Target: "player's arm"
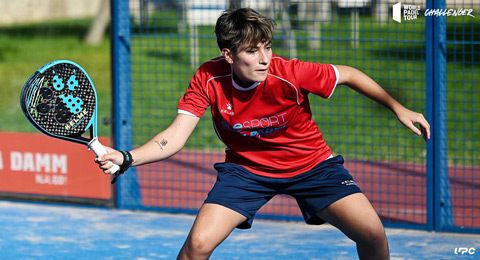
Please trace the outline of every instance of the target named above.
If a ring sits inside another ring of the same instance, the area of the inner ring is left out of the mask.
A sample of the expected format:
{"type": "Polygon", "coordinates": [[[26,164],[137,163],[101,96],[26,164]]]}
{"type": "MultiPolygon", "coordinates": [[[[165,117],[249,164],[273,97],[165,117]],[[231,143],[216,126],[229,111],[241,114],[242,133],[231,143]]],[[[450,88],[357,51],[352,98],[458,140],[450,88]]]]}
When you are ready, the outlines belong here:
{"type": "Polygon", "coordinates": [[[342,65],[335,65],[339,71],[338,85],[346,85],[354,90],[379,103],[390,109],[390,110],[394,112],[401,123],[418,135],[422,135],[425,140],[430,139],[430,125],[421,113],[417,113],[406,108],[397,101],[378,84],[366,74],[355,68],[342,65]],[[420,130],[414,125],[416,124],[420,125],[420,130]]]}
{"type": "MultiPolygon", "coordinates": [[[[137,166],[163,160],[175,154],[182,149],[201,118],[183,114],[178,114],[172,123],[163,131],[154,136],[154,137],[141,146],[130,151],[133,159],[133,163],[132,166],[137,166]]],[[[119,152],[111,148],[106,147],[108,154],[97,158],[96,160],[100,167],[105,173],[110,174],[108,170],[112,162],[120,166],[123,162],[123,155],[119,152]]]]}

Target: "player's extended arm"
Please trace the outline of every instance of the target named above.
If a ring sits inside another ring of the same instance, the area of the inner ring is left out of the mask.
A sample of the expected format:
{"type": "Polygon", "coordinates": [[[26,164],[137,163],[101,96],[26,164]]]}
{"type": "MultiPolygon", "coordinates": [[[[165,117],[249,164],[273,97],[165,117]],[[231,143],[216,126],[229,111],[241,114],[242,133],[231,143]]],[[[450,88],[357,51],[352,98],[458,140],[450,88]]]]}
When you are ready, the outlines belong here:
{"type": "MultiPolygon", "coordinates": [[[[133,163],[132,166],[136,166],[163,160],[175,154],[182,149],[201,118],[183,114],[178,114],[172,123],[163,131],[154,136],[154,137],[141,146],[130,151],[133,159],[133,163]]],[[[120,152],[108,147],[106,147],[108,154],[98,157],[96,160],[102,170],[107,174],[111,174],[108,170],[112,162],[120,166],[123,162],[123,156],[120,152]]]]}
{"type": "Polygon", "coordinates": [[[342,65],[335,65],[339,72],[339,76],[338,85],[345,85],[388,108],[395,113],[399,121],[417,135],[422,135],[425,140],[430,139],[430,125],[421,113],[417,113],[406,108],[397,101],[390,95],[378,84],[366,74],[355,68],[342,65]],[[416,124],[420,125],[420,130],[414,125],[416,124]]]}

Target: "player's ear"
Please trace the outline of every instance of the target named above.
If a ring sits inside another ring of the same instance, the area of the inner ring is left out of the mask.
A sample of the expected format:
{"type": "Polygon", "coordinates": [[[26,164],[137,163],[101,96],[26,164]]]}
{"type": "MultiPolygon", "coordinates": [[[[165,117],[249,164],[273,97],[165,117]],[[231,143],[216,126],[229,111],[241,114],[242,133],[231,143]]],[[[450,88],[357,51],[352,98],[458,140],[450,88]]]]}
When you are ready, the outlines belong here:
{"type": "Polygon", "coordinates": [[[233,58],[231,50],[227,48],[223,48],[221,52],[222,52],[222,55],[230,65],[231,64],[233,63],[233,58]]]}

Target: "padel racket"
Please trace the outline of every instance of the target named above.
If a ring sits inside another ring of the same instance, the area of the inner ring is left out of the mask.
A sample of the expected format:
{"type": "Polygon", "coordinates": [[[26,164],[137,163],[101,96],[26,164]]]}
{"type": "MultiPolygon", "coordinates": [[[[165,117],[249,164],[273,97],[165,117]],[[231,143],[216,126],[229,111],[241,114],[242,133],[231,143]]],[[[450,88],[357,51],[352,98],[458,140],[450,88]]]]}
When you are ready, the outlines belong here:
{"type": "MultiPolygon", "coordinates": [[[[66,60],[58,60],[48,63],[39,69],[31,76],[22,89],[21,98],[21,106],[24,113],[27,118],[33,126],[43,133],[52,137],[87,145],[98,157],[108,153],[99,141],[97,135],[97,95],[92,81],[84,69],[74,62],[66,60]],[[85,136],[88,131],[89,135],[85,136]]],[[[112,181],[112,185],[115,182],[119,174],[120,167],[114,164],[109,170],[115,176],[112,181]]]]}

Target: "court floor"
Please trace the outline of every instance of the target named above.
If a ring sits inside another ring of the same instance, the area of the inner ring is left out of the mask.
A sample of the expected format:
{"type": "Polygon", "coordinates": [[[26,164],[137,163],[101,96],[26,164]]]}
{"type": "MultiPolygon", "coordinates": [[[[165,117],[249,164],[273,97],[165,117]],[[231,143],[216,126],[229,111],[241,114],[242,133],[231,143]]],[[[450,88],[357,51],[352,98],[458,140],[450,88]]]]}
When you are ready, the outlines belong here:
{"type": "MultiPolygon", "coordinates": [[[[186,215],[129,211],[67,205],[5,201],[0,200],[0,259],[14,260],[33,259],[115,259],[132,259],[137,260],[160,259],[175,259],[194,220],[194,216],[186,215]]],[[[214,253],[210,259],[287,259],[291,260],[304,259],[357,259],[354,243],[337,230],[329,225],[317,226],[309,226],[303,223],[266,221],[256,219],[251,230],[236,230],[214,253]]],[[[387,234],[389,241],[392,259],[480,259],[480,235],[443,233],[387,228],[387,234]],[[459,248],[468,248],[464,254],[460,254],[459,248]]]]}

